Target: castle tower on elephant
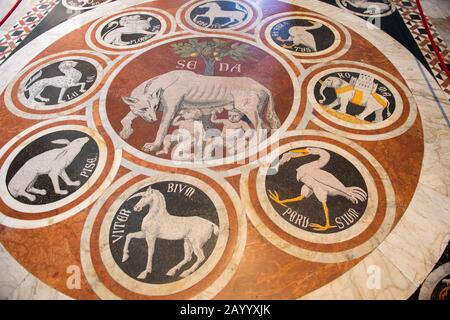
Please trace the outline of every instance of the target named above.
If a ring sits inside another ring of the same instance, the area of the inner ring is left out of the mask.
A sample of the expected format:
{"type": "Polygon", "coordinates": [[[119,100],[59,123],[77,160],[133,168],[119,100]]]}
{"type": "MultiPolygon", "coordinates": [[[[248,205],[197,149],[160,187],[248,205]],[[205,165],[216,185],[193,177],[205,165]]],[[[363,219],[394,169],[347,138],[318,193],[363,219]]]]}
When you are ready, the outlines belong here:
{"type": "Polygon", "coordinates": [[[357,77],[359,78],[353,77],[351,78],[350,83],[355,89],[371,93],[375,93],[377,89],[377,84],[374,83],[374,77],[370,75],[365,74],[361,74],[357,77]]]}

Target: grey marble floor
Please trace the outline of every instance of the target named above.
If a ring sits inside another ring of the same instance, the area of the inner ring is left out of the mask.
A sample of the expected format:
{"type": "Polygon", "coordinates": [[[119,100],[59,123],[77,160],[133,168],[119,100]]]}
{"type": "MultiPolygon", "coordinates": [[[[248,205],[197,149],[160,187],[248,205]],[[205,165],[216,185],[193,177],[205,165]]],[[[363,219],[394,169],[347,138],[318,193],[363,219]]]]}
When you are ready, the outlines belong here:
{"type": "Polygon", "coordinates": [[[421,0],[424,12],[429,17],[431,21],[435,26],[438,31],[448,45],[450,44],[450,0],[421,0]]]}

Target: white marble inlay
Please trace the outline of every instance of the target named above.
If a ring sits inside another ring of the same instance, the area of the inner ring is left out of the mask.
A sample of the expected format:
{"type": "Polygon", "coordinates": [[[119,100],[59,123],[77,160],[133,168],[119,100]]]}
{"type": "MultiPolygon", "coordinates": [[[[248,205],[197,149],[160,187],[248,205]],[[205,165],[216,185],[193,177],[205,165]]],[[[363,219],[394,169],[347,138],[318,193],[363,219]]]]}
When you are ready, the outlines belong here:
{"type": "Polygon", "coordinates": [[[29,272],[22,267],[7,251],[1,243],[0,246],[0,268],[1,272],[0,283],[0,300],[8,299],[17,287],[22,283],[29,273],[29,272]]]}

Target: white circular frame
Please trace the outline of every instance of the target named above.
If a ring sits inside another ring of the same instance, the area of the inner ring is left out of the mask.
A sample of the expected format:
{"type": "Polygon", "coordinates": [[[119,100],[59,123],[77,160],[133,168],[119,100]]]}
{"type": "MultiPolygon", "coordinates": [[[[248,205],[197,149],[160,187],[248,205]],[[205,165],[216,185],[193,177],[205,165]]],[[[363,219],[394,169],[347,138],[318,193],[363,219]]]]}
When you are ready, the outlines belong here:
{"type": "Polygon", "coordinates": [[[174,175],[172,176],[157,176],[145,179],[131,186],[112,204],[103,220],[100,230],[100,235],[99,239],[101,258],[110,276],[117,282],[130,291],[149,296],[168,295],[183,291],[194,285],[207,276],[220,261],[229,238],[229,223],[225,205],[219,195],[203,181],[189,176],[174,175]],[[178,181],[188,183],[198,188],[207,195],[214,205],[218,215],[220,232],[214,248],[211,254],[200,267],[187,277],[170,283],[162,284],[153,284],[147,283],[134,279],[120,268],[115,261],[112,255],[109,240],[110,228],[116,214],[121,205],[134,193],[146,186],[159,182],[166,182],[168,181],[178,181]]]}
{"type": "Polygon", "coordinates": [[[343,127],[361,130],[378,130],[392,125],[399,119],[403,111],[404,103],[397,89],[391,84],[392,78],[397,85],[400,82],[391,76],[391,79],[382,78],[375,74],[367,70],[350,67],[335,68],[333,67],[318,73],[309,81],[307,88],[308,98],[316,111],[327,119],[343,127]],[[352,72],[362,74],[368,74],[388,88],[392,94],[395,101],[395,109],[391,116],[385,120],[377,123],[362,124],[350,123],[332,116],[332,115],[324,110],[314,95],[314,89],[320,79],[321,78],[329,74],[338,72],[352,72]]]}
{"type": "Polygon", "coordinates": [[[247,10],[248,14],[246,21],[239,24],[235,26],[228,28],[216,29],[212,28],[208,28],[200,26],[195,23],[190,19],[190,15],[193,10],[200,5],[210,2],[214,2],[214,0],[192,0],[182,5],[177,11],[176,14],[176,19],[180,27],[185,30],[198,33],[199,32],[206,32],[210,33],[217,32],[232,32],[236,31],[245,32],[250,30],[259,24],[261,19],[263,15],[261,8],[259,6],[251,5],[250,4],[240,0],[224,0],[222,1],[234,2],[238,3],[244,7],[247,10]],[[253,11],[256,11],[257,16],[254,22],[246,26],[254,17],[253,11]],[[187,21],[188,25],[185,24],[182,19],[182,14],[184,11],[184,19],[187,21]],[[242,28],[242,27],[245,26],[242,30],[236,30],[242,28]]]}
{"type": "Polygon", "coordinates": [[[135,53],[144,49],[163,36],[167,31],[170,35],[177,29],[177,23],[174,17],[167,12],[158,8],[146,7],[137,7],[132,9],[134,10],[127,9],[119,11],[111,15],[107,18],[102,18],[91,24],[85,36],[86,43],[94,50],[107,54],[122,55],[135,53]],[[161,30],[153,37],[141,43],[128,46],[117,46],[111,45],[102,41],[100,34],[103,27],[111,21],[123,16],[131,15],[132,14],[142,14],[151,15],[159,20],[161,24],[161,30]],[[91,38],[95,38],[99,43],[107,48],[107,49],[100,47],[93,42],[91,38]],[[164,16],[171,22],[171,27],[169,31],[164,16]]]}
{"type": "Polygon", "coordinates": [[[382,69],[364,63],[342,60],[338,60],[313,66],[307,69],[308,73],[303,79],[318,69],[327,66],[326,70],[320,72],[312,78],[307,84],[307,88],[308,104],[311,104],[316,111],[327,119],[343,128],[337,128],[327,124],[315,117],[311,121],[323,129],[350,139],[369,141],[375,141],[392,138],[400,135],[409,129],[414,123],[417,116],[417,107],[410,91],[403,83],[382,69]],[[396,107],[393,114],[387,119],[379,123],[363,124],[352,124],[339,119],[333,116],[321,108],[314,95],[314,87],[321,77],[330,73],[342,70],[342,69],[360,73],[369,73],[391,90],[396,100],[396,107]],[[409,113],[405,122],[393,130],[377,134],[371,134],[371,131],[385,128],[391,126],[401,117],[405,103],[409,103],[409,113]],[[345,130],[345,128],[361,130],[367,132],[367,134],[361,133],[352,133],[345,130]],[[393,83],[400,88],[406,98],[405,102],[399,92],[393,84],[393,83]],[[375,74],[370,71],[381,73],[383,78],[375,74]],[[351,67],[341,67],[342,64],[351,65],[351,67]]]}
{"type": "MultiPolygon", "coordinates": [[[[389,234],[394,223],[396,208],[394,191],[388,175],[379,162],[368,152],[357,144],[342,137],[316,130],[304,130],[300,131],[291,131],[285,134],[282,138],[298,137],[301,142],[301,136],[312,135],[326,137],[332,140],[336,140],[347,145],[369,161],[376,171],[383,184],[386,195],[386,212],[384,218],[380,227],[370,239],[363,243],[353,248],[342,251],[332,252],[313,251],[308,249],[301,248],[285,240],[266,226],[259,217],[254,208],[251,202],[251,197],[249,191],[249,171],[244,172],[241,177],[240,186],[241,198],[247,209],[247,215],[254,226],[262,236],[279,249],[295,257],[310,261],[322,263],[337,263],[349,261],[358,258],[367,254],[374,250],[389,234]]],[[[268,157],[264,161],[269,161],[272,159],[268,157]]]]}
{"type": "MultiPolygon", "coordinates": [[[[17,141],[26,136],[31,132],[42,127],[55,123],[54,119],[39,123],[25,130],[11,140],[0,149],[0,158],[7,154],[8,156],[3,164],[0,174],[0,195],[5,204],[18,211],[37,214],[60,208],[72,202],[88,191],[99,178],[103,172],[108,154],[104,140],[97,132],[87,127],[88,126],[64,124],[60,126],[55,126],[37,133],[31,136],[23,142],[12,152],[8,154],[11,148],[17,141]],[[95,172],[83,186],[70,195],[58,201],[48,204],[40,206],[35,206],[24,204],[16,200],[10,195],[5,182],[6,180],[7,168],[15,157],[24,147],[38,138],[50,133],[55,132],[55,129],[64,130],[74,130],[81,131],[89,135],[97,143],[99,150],[99,158],[95,172]]],[[[108,186],[115,176],[119,168],[121,159],[121,150],[115,150],[111,155],[114,159],[110,170],[101,185],[95,190],[84,200],[80,203],[66,211],[47,218],[32,220],[24,220],[11,217],[0,212],[0,224],[10,227],[24,229],[30,229],[48,226],[59,222],[71,217],[84,209],[94,202],[108,186]]],[[[58,121],[79,120],[85,121],[85,116],[69,116],[58,119],[58,121]]]]}
{"type": "MultiPolygon", "coordinates": [[[[103,299],[121,299],[117,295],[110,291],[101,281],[98,277],[93,264],[90,247],[92,230],[96,219],[102,207],[115,191],[132,179],[141,174],[130,172],[117,180],[106,190],[92,208],[85,222],[82,233],[80,245],[81,251],[81,262],[83,270],[88,282],[97,295],[103,299]]],[[[229,282],[236,271],[245,249],[247,236],[247,221],[238,196],[232,187],[227,183],[225,179],[218,177],[220,185],[228,194],[236,212],[238,226],[236,244],[230,260],[227,266],[222,273],[209,287],[192,298],[193,299],[212,299],[229,282]]],[[[133,287],[130,287],[132,291],[138,293],[143,291],[140,289],[148,289],[152,290],[154,295],[162,295],[161,291],[155,292],[153,291],[158,285],[151,285],[142,287],[137,289],[133,287]]],[[[185,175],[177,174],[166,174],[163,179],[173,180],[177,177],[186,177],[185,175]]],[[[160,173],[145,180],[158,182],[162,176],[160,173]]],[[[110,250],[103,248],[99,248],[102,256],[102,250],[110,250]]],[[[147,290],[141,294],[149,295],[147,290]]],[[[222,231],[226,232],[220,225],[219,227],[222,231]]],[[[169,291],[167,289],[172,289],[166,287],[166,295],[169,291]]],[[[206,190],[201,190],[207,194],[206,190]]],[[[141,282],[139,284],[147,285],[141,282]]],[[[190,283],[191,286],[196,283],[190,283]]],[[[150,184],[148,182],[143,185],[150,184]]],[[[112,271],[108,270],[109,274],[112,271]]],[[[191,276],[196,274],[194,272],[191,276]]],[[[190,286],[186,285],[186,288],[190,286]]]]}
{"type": "MultiPolygon", "coordinates": [[[[264,35],[265,39],[273,48],[277,48],[279,51],[284,53],[285,55],[292,56],[304,63],[317,63],[324,62],[336,59],[345,54],[350,48],[352,44],[352,39],[348,30],[342,25],[335,21],[332,22],[337,25],[344,34],[344,38],[341,38],[339,31],[330,23],[330,19],[322,15],[315,13],[298,13],[282,12],[284,13],[279,13],[266,18],[257,26],[255,33],[258,44],[261,46],[267,47],[260,37],[262,29],[265,24],[269,24],[264,28],[264,35]],[[298,19],[319,21],[332,31],[335,37],[335,41],[331,47],[317,53],[297,53],[287,49],[280,47],[277,43],[272,40],[271,31],[274,26],[283,21],[290,20],[293,19],[298,19]],[[338,51],[328,56],[320,57],[332,51],[338,47],[343,40],[344,46],[338,51]]],[[[272,47],[267,49],[272,50],[272,47]]]]}
{"type": "Polygon", "coordinates": [[[4,102],[9,111],[20,117],[28,119],[37,119],[41,120],[69,114],[77,111],[85,107],[95,100],[98,93],[94,93],[101,83],[104,75],[107,68],[104,69],[97,60],[82,55],[87,54],[96,56],[100,59],[107,65],[110,63],[110,59],[105,55],[93,51],[83,50],[74,51],[76,50],[57,53],[40,59],[29,65],[19,72],[17,76],[10,81],[4,93],[4,102]],[[97,72],[97,76],[95,81],[89,89],[78,97],[62,104],[47,106],[43,106],[35,110],[54,110],[54,113],[46,113],[42,114],[32,113],[33,109],[28,106],[24,101],[21,90],[27,81],[39,70],[49,65],[59,62],[73,59],[74,60],[82,60],[88,62],[96,68],[97,72]],[[27,73],[29,74],[18,84],[18,95],[17,97],[19,101],[27,111],[22,111],[16,107],[12,99],[12,91],[18,80],[27,73]],[[80,104],[77,102],[92,94],[94,94],[88,100],[80,104]],[[59,111],[57,110],[73,105],[73,107],[67,110],[59,111]],[[46,61],[45,63],[41,65],[42,61],[46,61]]]}

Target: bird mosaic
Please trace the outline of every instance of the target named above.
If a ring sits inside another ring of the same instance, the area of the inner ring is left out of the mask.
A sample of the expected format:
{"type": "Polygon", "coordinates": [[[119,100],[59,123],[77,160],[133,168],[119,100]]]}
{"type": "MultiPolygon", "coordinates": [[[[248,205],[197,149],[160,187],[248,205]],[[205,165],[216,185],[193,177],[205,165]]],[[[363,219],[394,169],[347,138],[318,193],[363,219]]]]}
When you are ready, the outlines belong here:
{"type": "Polygon", "coordinates": [[[361,202],[367,201],[367,193],[359,187],[353,186],[347,187],[333,175],[322,168],[327,165],[330,160],[330,154],[322,148],[311,148],[296,149],[284,154],[277,165],[282,166],[292,159],[312,155],[319,156],[318,159],[300,166],[296,170],[296,179],[304,185],[301,188],[300,195],[296,197],[282,200],[278,192],[269,190],[269,197],[275,202],[283,206],[289,203],[298,202],[309,198],[313,193],[317,200],[321,202],[325,218],[325,224],[321,225],[317,223],[310,223],[310,227],[317,231],[324,231],[337,227],[330,223],[330,215],[327,200],[329,196],[339,196],[344,197],[354,204],[361,202]]]}

